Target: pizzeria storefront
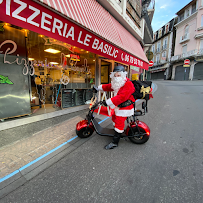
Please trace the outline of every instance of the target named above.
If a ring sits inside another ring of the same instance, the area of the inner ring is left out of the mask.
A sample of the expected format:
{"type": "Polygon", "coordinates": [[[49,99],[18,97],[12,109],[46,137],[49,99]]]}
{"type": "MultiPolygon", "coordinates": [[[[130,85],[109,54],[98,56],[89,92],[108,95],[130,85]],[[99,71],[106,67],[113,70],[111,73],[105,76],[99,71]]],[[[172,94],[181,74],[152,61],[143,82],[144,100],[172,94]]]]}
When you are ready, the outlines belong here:
{"type": "Polygon", "coordinates": [[[2,0],[0,3],[0,10],[1,14],[0,21],[0,113],[0,119],[16,117],[35,113],[38,109],[49,107],[58,110],[84,105],[91,99],[92,95],[91,87],[94,85],[109,83],[109,74],[115,65],[119,64],[123,64],[128,72],[130,66],[134,66],[148,70],[148,62],[140,45],[137,50],[143,52],[142,57],[131,54],[127,51],[101,36],[97,34],[69,18],[62,15],[51,8],[36,1],[27,0],[11,1],[2,0]]]}

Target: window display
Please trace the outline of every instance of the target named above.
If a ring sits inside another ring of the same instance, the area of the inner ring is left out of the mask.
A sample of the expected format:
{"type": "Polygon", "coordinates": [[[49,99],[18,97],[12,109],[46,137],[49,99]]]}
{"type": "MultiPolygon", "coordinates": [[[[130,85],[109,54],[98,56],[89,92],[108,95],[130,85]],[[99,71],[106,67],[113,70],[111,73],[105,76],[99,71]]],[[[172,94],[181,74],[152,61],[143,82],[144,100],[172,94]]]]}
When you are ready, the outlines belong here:
{"type": "Polygon", "coordinates": [[[0,57],[2,58],[0,66],[0,86],[4,85],[0,92],[1,96],[3,100],[1,101],[2,109],[10,109],[9,105],[14,107],[13,111],[1,112],[0,119],[5,118],[34,113],[40,108],[51,108],[55,107],[62,108],[67,108],[72,106],[83,105],[86,101],[91,99],[90,96],[91,89],[95,81],[95,61],[96,55],[90,52],[52,38],[9,24],[2,23],[4,26],[0,34],[1,35],[0,48],[0,57]],[[8,98],[8,94],[13,95],[17,94],[18,98],[15,95],[15,100],[4,101],[8,98]],[[71,91],[71,97],[68,100],[67,93],[71,91]],[[23,97],[18,95],[24,95],[23,97]]]}
{"type": "Polygon", "coordinates": [[[52,104],[56,107],[60,107],[65,108],[72,106],[85,104],[86,100],[84,95],[85,89],[90,89],[95,81],[95,54],[89,52],[84,50],[68,44],[46,36],[35,33],[31,31],[27,33],[27,38],[28,58],[32,63],[35,69],[35,73],[32,77],[32,98],[34,98],[32,105],[34,106],[42,104],[52,104]],[[75,98],[69,99],[68,105],[66,101],[67,93],[72,91],[70,95],[75,98]],[[81,90],[80,96],[80,100],[76,98],[78,98],[79,90],[81,90]],[[66,102],[62,107],[62,103],[66,102]],[[63,96],[66,97],[62,99],[63,96]],[[62,93],[66,92],[66,94],[62,93]]]}

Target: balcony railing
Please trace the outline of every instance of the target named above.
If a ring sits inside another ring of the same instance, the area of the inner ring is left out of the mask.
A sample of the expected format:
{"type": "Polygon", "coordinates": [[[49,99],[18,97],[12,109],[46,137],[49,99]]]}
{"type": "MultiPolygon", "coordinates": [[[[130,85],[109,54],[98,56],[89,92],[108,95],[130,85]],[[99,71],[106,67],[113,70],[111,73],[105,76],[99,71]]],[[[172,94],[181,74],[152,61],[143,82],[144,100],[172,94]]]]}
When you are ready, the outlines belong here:
{"type": "Polygon", "coordinates": [[[176,55],[171,57],[171,61],[178,61],[179,60],[181,55],[176,55]]]}
{"type": "Polygon", "coordinates": [[[203,49],[199,49],[199,51],[198,55],[203,55],[203,49]]]}
{"type": "Polygon", "coordinates": [[[176,55],[171,58],[171,61],[176,61],[183,60],[187,58],[194,57],[198,56],[203,55],[203,49],[199,49],[198,51],[198,49],[194,49],[194,50],[189,51],[180,55],[176,55]]]}
{"type": "Polygon", "coordinates": [[[190,40],[190,38],[189,33],[186,33],[186,34],[180,37],[180,42],[178,43],[182,43],[190,40]]]}

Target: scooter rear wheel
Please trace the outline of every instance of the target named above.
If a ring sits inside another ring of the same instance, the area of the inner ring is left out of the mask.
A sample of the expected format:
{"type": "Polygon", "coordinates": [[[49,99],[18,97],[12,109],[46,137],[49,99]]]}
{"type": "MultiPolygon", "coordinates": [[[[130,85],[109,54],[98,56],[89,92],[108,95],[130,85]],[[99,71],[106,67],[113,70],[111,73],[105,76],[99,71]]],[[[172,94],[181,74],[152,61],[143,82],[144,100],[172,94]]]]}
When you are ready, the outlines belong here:
{"type": "MultiPolygon", "coordinates": [[[[148,136],[146,132],[144,129],[140,128],[139,127],[140,135],[139,134],[137,127],[134,127],[133,129],[132,127],[133,133],[135,136],[133,137],[129,137],[129,139],[132,143],[137,144],[143,144],[147,142],[149,138],[149,134],[148,136]]],[[[132,136],[132,133],[130,129],[129,132],[129,136],[132,136]]]]}
{"type": "Polygon", "coordinates": [[[83,138],[87,138],[91,136],[93,134],[94,130],[91,128],[89,127],[86,127],[82,128],[82,129],[78,131],[76,129],[76,135],[77,133],[78,137],[83,138]]]}

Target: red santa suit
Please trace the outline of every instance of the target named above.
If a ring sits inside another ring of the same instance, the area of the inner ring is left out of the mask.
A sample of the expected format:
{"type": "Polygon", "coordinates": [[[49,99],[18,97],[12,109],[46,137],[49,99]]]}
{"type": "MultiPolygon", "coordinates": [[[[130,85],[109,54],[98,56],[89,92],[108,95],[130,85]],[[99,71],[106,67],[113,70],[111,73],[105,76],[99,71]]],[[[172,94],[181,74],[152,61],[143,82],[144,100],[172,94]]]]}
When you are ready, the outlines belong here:
{"type": "MultiPolygon", "coordinates": [[[[124,131],[125,123],[126,118],[134,114],[134,108],[133,104],[130,105],[126,107],[118,107],[118,105],[128,100],[130,100],[133,102],[135,102],[135,100],[132,94],[135,90],[133,83],[127,78],[126,77],[126,81],[124,85],[120,88],[115,96],[111,98],[106,101],[107,105],[114,109],[114,114],[112,115],[112,119],[115,129],[118,133],[122,133],[124,131]]],[[[100,90],[107,91],[114,91],[113,87],[112,89],[112,84],[110,83],[111,84],[106,84],[98,86],[99,91],[100,90]]]]}

